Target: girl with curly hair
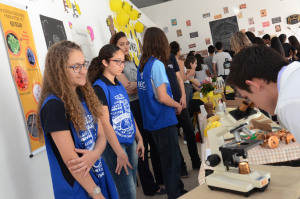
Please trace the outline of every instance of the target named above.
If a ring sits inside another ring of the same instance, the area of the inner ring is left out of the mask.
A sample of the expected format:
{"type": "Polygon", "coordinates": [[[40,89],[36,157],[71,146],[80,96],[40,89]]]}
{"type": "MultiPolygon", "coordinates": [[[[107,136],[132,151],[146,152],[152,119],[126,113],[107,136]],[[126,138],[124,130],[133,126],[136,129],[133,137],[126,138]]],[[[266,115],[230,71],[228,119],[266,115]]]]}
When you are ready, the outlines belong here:
{"type": "Polygon", "coordinates": [[[110,171],[118,191],[119,197],[123,199],[136,199],[136,183],[138,160],[138,156],[144,160],[144,150],[143,140],[135,121],[130,106],[130,102],[126,90],[121,83],[117,80],[116,76],[121,75],[124,68],[125,60],[124,54],[118,46],[111,44],[103,46],[100,50],[99,55],[92,60],[91,65],[88,70],[88,77],[92,84],[96,94],[101,102],[103,103],[103,113],[100,117],[108,143],[102,155],[110,171]]]}
{"type": "Polygon", "coordinates": [[[87,198],[100,199],[109,198],[114,199],[118,198],[116,189],[109,171],[101,156],[106,144],[106,140],[100,120],[102,113],[101,108],[102,106],[94,92],[91,85],[86,79],[88,63],[85,59],[80,47],[72,41],[63,41],[53,45],[47,52],[41,97],[38,109],[38,121],[39,137],[42,142],[44,138],[50,167],[54,194],[55,198],[73,199],[78,198],[89,199],[87,198]]]}

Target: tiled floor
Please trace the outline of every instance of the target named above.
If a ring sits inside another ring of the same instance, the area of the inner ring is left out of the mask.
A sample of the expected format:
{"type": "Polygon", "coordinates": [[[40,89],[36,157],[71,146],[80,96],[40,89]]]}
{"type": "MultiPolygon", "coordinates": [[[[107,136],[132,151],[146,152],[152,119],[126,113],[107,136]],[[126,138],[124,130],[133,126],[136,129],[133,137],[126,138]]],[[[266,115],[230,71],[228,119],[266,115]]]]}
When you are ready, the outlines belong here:
{"type": "MultiPolygon", "coordinates": [[[[182,135],[179,139],[180,147],[186,163],[188,172],[189,174],[189,178],[183,178],[181,179],[183,182],[185,186],[185,190],[191,190],[198,186],[198,175],[199,171],[197,170],[193,170],[189,154],[188,153],[187,145],[184,145],[183,142],[183,137],[182,135]]],[[[137,199],[167,199],[167,195],[166,194],[161,196],[154,196],[150,197],[148,196],[144,196],[142,188],[140,183],[139,182],[139,187],[137,187],[137,199]]],[[[200,143],[197,143],[198,149],[199,155],[200,153],[200,143]]]]}

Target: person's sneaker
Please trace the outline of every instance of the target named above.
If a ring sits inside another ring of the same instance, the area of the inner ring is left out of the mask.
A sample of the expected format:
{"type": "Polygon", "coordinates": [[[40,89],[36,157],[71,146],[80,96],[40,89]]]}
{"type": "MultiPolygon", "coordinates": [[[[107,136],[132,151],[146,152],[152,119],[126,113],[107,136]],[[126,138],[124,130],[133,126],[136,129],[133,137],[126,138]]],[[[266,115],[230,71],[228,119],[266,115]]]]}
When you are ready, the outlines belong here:
{"type": "Polygon", "coordinates": [[[189,176],[189,174],[188,174],[186,166],[182,168],[181,169],[181,173],[180,177],[183,178],[188,178],[189,176]]]}
{"type": "Polygon", "coordinates": [[[202,163],[198,163],[196,164],[192,164],[193,171],[194,170],[200,170],[201,164],[202,163]]]}
{"type": "Polygon", "coordinates": [[[188,193],[188,191],[183,189],[183,190],[180,191],[181,195],[183,195],[187,193],[188,193]]]}
{"type": "Polygon", "coordinates": [[[152,194],[143,194],[146,196],[150,196],[159,195],[163,195],[167,193],[166,191],[167,190],[161,187],[158,191],[152,194]]]}
{"type": "Polygon", "coordinates": [[[187,145],[187,141],[184,140],[183,143],[185,145],[187,145]]]}

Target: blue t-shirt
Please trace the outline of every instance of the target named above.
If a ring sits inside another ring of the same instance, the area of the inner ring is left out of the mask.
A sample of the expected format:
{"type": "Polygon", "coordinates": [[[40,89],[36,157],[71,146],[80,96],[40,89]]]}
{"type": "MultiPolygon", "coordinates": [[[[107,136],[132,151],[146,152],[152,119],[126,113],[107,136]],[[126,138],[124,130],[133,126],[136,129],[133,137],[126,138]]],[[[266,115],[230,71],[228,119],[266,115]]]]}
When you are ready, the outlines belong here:
{"type": "Polygon", "coordinates": [[[166,87],[167,94],[172,98],[172,93],[168,77],[167,77],[165,68],[162,62],[152,56],[145,65],[142,73],[138,70],[137,78],[138,86],[138,92],[141,109],[142,112],[144,129],[151,131],[157,130],[177,124],[177,120],[175,112],[175,108],[165,105],[159,102],[156,90],[158,87],[165,83],[166,87]]]}
{"type": "Polygon", "coordinates": [[[153,81],[156,89],[161,85],[164,83],[165,83],[167,87],[169,85],[169,81],[167,76],[166,71],[164,64],[160,61],[159,60],[155,60],[152,67],[151,72],[151,78],[153,81]]]}
{"type": "MultiPolygon", "coordinates": [[[[99,80],[98,78],[92,87],[100,86],[103,90],[105,94],[105,100],[107,104],[110,116],[110,122],[117,136],[118,140],[120,144],[124,144],[131,145],[135,139],[136,128],[134,118],[130,108],[130,104],[128,95],[125,89],[121,83],[117,81],[113,84],[104,76],[100,74],[99,80]]],[[[97,92],[96,93],[101,101],[103,101],[97,92]]]]}

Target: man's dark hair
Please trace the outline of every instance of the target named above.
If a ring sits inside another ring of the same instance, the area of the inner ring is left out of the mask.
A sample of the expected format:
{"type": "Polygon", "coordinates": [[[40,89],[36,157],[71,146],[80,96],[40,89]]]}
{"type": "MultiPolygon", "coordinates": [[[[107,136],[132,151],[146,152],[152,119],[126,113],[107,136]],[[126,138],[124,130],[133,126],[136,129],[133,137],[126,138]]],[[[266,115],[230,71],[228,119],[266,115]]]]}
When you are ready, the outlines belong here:
{"type": "Polygon", "coordinates": [[[269,34],[265,34],[262,38],[263,40],[267,40],[267,38],[270,42],[271,40],[271,38],[269,34]]]}
{"type": "Polygon", "coordinates": [[[278,38],[279,38],[280,42],[283,44],[285,42],[286,36],[285,34],[280,34],[278,38]]]}
{"type": "Polygon", "coordinates": [[[193,50],[188,53],[195,53],[195,50],[193,50]]]}
{"type": "Polygon", "coordinates": [[[230,72],[226,80],[226,84],[231,86],[235,86],[241,89],[251,93],[250,86],[245,83],[246,80],[251,80],[254,78],[262,79],[268,84],[272,82],[276,83],[278,74],[282,67],[288,65],[289,63],[273,49],[266,46],[252,46],[250,47],[246,47],[241,50],[234,58],[231,64],[230,72]]]}
{"type": "Polygon", "coordinates": [[[256,36],[254,35],[255,34],[249,31],[248,30],[245,34],[246,36],[247,34],[247,36],[252,43],[253,41],[256,36]]]}
{"type": "Polygon", "coordinates": [[[221,50],[223,46],[222,42],[217,42],[215,45],[215,46],[217,50],[221,50]]]}
{"type": "Polygon", "coordinates": [[[173,55],[177,55],[178,51],[180,51],[180,45],[175,41],[174,41],[170,43],[170,51],[173,55]]]}
{"type": "MultiPolygon", "coordinates": [[[[193,58],[195,56],[193,52],[191,51],[190,51],[187,56],[188,57],[192,56],[193,58]]],[[[194,52],[195,52],[195,51],[194,50],[194,52]]]]}
{"type": "Polygon", "coordinates": [[[212,45],[211,44],[208,48],[208,52],[211,54],[215,52],[215,47],[212,45]]]}

